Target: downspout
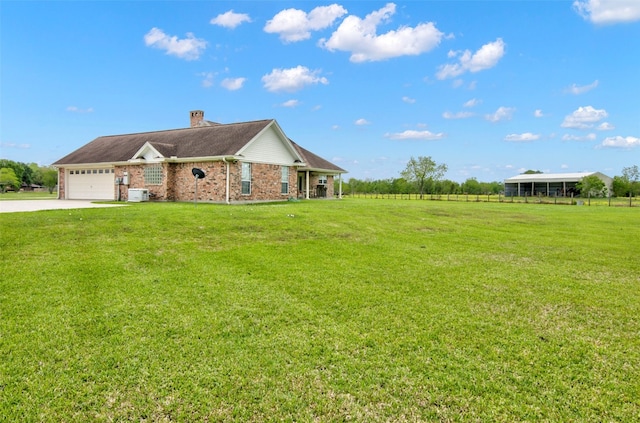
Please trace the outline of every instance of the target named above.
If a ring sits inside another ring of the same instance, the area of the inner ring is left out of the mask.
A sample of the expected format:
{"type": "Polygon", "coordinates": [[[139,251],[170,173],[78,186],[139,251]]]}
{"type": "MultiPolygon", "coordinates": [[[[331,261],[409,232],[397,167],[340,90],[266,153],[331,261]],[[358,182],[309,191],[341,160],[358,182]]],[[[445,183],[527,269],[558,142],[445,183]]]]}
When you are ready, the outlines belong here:
{"type": "Polygon", "coordinates": [[[310,173],[308,169],[306,172],[306,198],[307,200],[310,198],[309,193],[309,185],[310,173]]]}
{"type": "Polygon", "coordinates": [[[224,156],[222,160],[226,165],[226,185],[225,200],[226,204],[230,204],[230,164],[226,159],[224,156]]]}

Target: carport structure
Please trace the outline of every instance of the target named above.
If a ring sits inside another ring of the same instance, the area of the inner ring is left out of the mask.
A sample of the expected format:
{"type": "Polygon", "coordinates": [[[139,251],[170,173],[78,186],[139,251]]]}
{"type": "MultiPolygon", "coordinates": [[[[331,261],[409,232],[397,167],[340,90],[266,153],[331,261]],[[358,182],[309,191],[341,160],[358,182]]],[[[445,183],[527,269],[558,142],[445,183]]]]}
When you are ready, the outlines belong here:
{"type": "Polygon", "coordinates": [[[522,174],[504,180],[505,196],[535,196],[539,195],[556,197],[563,197],[580,194],[576,187],[577,183],[581,181],[584,177],[595,175],[604,182],[609,192],[611,192],[612,184],[612,178],[599,172],[582,172],[578,173],[522,174]]]}

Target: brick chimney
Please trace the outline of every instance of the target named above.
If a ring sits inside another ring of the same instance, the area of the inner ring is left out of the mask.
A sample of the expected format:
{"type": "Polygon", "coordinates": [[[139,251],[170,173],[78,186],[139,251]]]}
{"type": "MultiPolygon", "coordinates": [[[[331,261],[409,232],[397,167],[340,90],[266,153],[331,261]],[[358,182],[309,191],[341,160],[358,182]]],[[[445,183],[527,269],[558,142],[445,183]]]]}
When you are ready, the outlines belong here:
{"type": "Polygon", "coordinates": [[[199,125],[204,119],[204,111],[198,110],[194,110],[190,112],[190,126],[191,128],[201,126],[199,125]]]}

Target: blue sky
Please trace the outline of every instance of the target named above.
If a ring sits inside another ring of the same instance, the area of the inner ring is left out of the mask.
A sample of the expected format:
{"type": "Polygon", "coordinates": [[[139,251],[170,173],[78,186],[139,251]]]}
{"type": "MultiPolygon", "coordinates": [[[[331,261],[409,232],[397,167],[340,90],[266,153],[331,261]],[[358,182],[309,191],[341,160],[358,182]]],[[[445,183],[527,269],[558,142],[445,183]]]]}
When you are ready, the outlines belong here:
{"type": "Polygon", "coordinates": [[[372,179],[397,178],[410,156],[428,156],[449,167],[445,178],[461,182],[472,176],[481,181],[500,181],[532,168],[546,173],[599,171],[611,176],[620,175],[623,167],[640,164],[640,0],[521,1],[347,1],[339,2],[303,1],[102,1],[1,2],[0,158],[48,165],[98,136],[188,127],[189,110],[205,110],[205,119],[223,123],[275,118],[291,139],[349,171],[345,178],[372,179]]]}

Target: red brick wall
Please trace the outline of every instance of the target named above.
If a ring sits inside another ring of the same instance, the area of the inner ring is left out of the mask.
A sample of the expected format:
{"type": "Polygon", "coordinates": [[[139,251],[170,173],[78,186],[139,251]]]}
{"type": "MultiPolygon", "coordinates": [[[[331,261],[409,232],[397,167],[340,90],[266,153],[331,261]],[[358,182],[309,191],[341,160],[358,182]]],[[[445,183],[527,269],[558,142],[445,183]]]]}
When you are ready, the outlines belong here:
{"type": "MultiPolygon", "coordinates": [[[[127,201],[129,188],[148,188],[152,200],[173,201],[193,201],[195,196],[195,179],[192,173],[192,167],[202,169],[205,173],[205,178],[198,180],[197,192],[197,201],[220,202],[226,202],[226,181],[227,163],[220,161],[214,162],[176,163],[162,163],[162,185],[145,184],[144,173],[144,168],[150,165],[129,165],[116,167],[115,176],[120,178],[124,177],[124,171],[128,172],[129,178],[129,185],[120,187],[120,199],[127,201]]],[[[281,165],[252,163],[252,181],[251,194],[243,196],[241,188],[241,162],[229,163],[229,198],[230,202],[251,201],[264,201],[285,200],[296,195],[296,173],[295,168],[291,167],[289,173],[289,194],[281,194],[281,165]]]]}
{"type": "MultiPolygon", "coordinates": [[[[116,190],[116,199],[128,201],[128,188],[145,188],[149,190],[151,200],[170,201],[194,201],[195,179],[191,171],[194,167],[202,169],[206,175],[204,179],[198,181],[198,201],[219,202],[226,202],[226,163],[219,161],[216,162],[176,163],[162,163],[162,184],[145,184],[144,173],[144,167],[153,165],[142,164],[119,166],[115,166],[115,178],[124,178],[125,172],[128,173],[129,185],[121,185],[116,187],[120,194],[116,190]]],[[[230,189],[229,200],[233,202],[252,201],[271,201],[284,200],[301,195],[305,187],[297,187],[297,170],[293,167],[289,167],[289,194],[281,194],[281,165],[252,163],[252,181],[251,194],[243,195],[241,191],[241,162],[229,163],[230,189]]],[[[62,199],[66,198],[66,187],[65,168],[59,168],[59,177],[58,198],[62,199]]],[[[327,175],[326,197],[331,199],[334,195],[334,176],[327,175]]],[[[318,173],[311,172],[309,185],[312,192],[316,190],[318,183],[318,173]]]]}
{"type": "Polygon", "coordinates": [[[278,165],[251,163],[251,194],[248,195],[242,194],[241,173],[241,164],[240,161],[237,165],[236,173],[231,178],[231,201],[262,201],[285,200],[296,195],[296,173],[295,168],[290,167],[288,180],[289,184],[289,192],[285,194],[281,194],[282,172],[282,167],[278,165]]]}
{"type": "Polygon", "coordinates": [[[66,199],[66,183],[65,172],[65,168],[61,168],[59,169],[58,170],[58,199],[66,199]]]}

